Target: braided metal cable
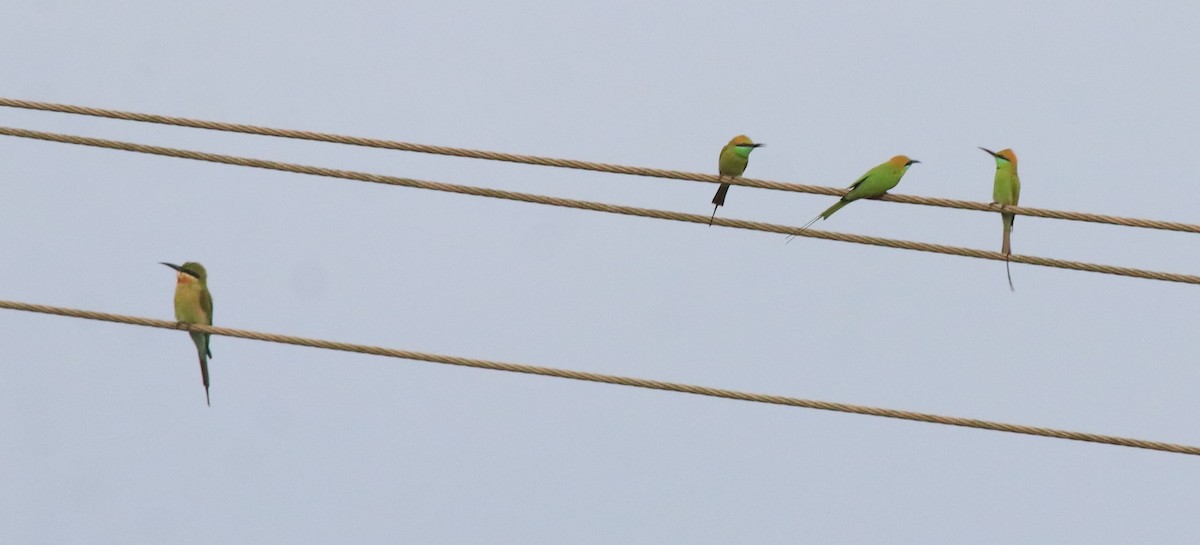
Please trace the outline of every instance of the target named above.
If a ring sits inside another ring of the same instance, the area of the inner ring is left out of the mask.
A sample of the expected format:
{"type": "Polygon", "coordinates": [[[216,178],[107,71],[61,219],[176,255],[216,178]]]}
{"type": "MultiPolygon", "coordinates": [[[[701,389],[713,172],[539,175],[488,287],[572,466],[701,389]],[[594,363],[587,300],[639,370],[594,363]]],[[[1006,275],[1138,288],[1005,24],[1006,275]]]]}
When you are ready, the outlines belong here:
{"type": "Polygon", "coordinates": [[[173,329],[261,341],[475,368],[577,380],[753,402],[872,416],[1095,443],[1193,455],[1200,455],[1200,447],[1112,436],[924,413],[774,395],[759,394],[726,389],[555,368],[435,354],[229,328],[208,326],[52,306],[0,300],[0,308],[22,311],[166,329],[173,329]]]}
{"type": "Polygon", "coordinates": [[[0,127],[0,135],[12,136],[210,162],[423,189],[626,215],[721,226],[813,238],[1000,261],[1148,279],[1200,285],[1200,276],[1165,272],[1015,254],[1007,256],[1000,252],[852,234],[823,231],[776,224],[728,218],[710,220],[710,216],[547,196],[503,190],[413,179],[195,151],[6,127],[0,127]]]}
{"type": "MultiPolygon", "coordinates": [[[[747,178],[720,178],[716,175],[592,162],[429,145],[298,130],[281,129],[234,123],[230,123],[25,100],[0,98],[0,106],[178,126],[247,134],[268,136],[469,158],[679,180],[720,183],[775,190],[834,196],[843,196],[849,191],[843,188],[789,183],[747,178]]],[[[972,201],[908,195],[889,195],[878,198],[882,201],[990,212],[1004,212],[1034,217],[1078,221],[1183,232],[1200,233],[1200,225],[1195,224],[1088,213],[1002,205],[972,201]]]]}

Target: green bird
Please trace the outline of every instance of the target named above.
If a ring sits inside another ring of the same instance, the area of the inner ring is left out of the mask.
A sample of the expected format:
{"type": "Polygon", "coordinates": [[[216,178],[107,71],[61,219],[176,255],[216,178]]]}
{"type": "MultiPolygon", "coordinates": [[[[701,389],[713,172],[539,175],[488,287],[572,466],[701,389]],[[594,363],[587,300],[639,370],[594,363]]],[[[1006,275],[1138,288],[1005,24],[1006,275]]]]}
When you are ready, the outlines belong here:
{"type": "MultiPolygon", "coordinates": [[[[804,225],[801,229],[806,229],[818,220],[827,219],[837,211],[854,201],[865,198],[875,198],[883,195],[888,191],[896,186],[911,165],[920,161],[911,159],[904,155],[897,155],[868,171],[849,187],[850,191],[836,203],[804,225]]],[[[789,235],[788,242],[796,236],[789,235]]]]}
{"type": "MultiPolygon", "coordinates": [[[[1010,206],[1018,206],[1020,190],[1020,183],[1017,171],[1017,157],[1011,149],[1005,149],[997,153],[981,147],[979,148],[994,157],[996,164],[993,193],[993,203],[1010,206]]],[[[1011,254],[1010,236],[1015,218],[1015,214],[1001,212],[1003,229],[1002,253],[1006,256],[1006,272],[1011,291],[1015,291],[1012,282],[1008,258],[1011,254]]]]}
{"type": "MultiPolygon", "coordinates": [[[[212,296],[206,285],[207,275],[205,268],[198,262],[187,262],[181,265],[162,262],[160,263],[177,271],[177,283],[174,297],[175,317],[178,322],[211,326],[213,310],[212,296]]],[[[210,384],[207,359],[213,357],[209,348],[210,334],[192,332],[190,335],[197,349],[206,397],[206,404],[210,407],[209,388],[210,384]]]]}
{"type": "MultiPolygon", "coordinates": [[[[738,177],[742,175],[747,167],[750,153],[756,148],[765,146],[765,144],[752,142],[746,135],[738,135],[723,147],[719,156],[719,179],[726,177],[738,177]]],[[[721,183],[712,201],[714,209],[709,225],[711,226],[718,207],[723,206],[730,184],[726,183],[721,183]]]]}

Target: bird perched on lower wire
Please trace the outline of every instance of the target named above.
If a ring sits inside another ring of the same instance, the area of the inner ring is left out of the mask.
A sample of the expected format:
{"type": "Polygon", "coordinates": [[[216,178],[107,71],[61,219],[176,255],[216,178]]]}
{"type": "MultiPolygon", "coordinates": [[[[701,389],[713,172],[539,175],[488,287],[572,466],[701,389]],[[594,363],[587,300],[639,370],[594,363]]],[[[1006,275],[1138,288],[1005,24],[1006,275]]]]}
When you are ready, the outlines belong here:
{"type": "MultiPolygon", "coordinates": [[[[766,144],[752,142],[746,135],[738,135],[723,147],[719,156],[719,178],[722,179],[727,176],[732,177],[740,177],[747,167],[750,153],[756,148],[764,146],[766,144]]],[[[723,206],[730,184],[722,182],[712,200],[715,209],[709,223],[710,227],[718,207],[723,206]]]]}
{"type": "MultiPolygon", "coordinates": [[[[804,225],[801,229],[806,229],[818,220],[827,219],[836,212],[853,201],[865,198],[875,198],[883,195],[888,191],[896,186],[912,164],[921,162],[902,155],[897,155],[868,171],[849,187],[850,191],[836,203],[804,225]]],[[[795,235],[789,235],[788,241],[795,237],[795,235]]]]}
{"type": "MultiPolygon", "coordinates": [[[[182,266],[164,262],[163,264],[177,271],[177,281],[174,298],[175,317],[178,322],[212,326],[213,303],[211,295],[206,285],[207,275],[205,268],[198,262],[186,262],[182,266]]],[[[210,407],[209,388],[210,384],[207,359],[213,357],[209,348],[210,335],[205,333],[191,332],[190,335],[198,352],[203,384],[205,389],[206,402],[210,407]]]]}
{"type": "MultiPolygon", "coordinates": [[[[1017,171],[1017,159],[1015,153],[1010,149],[1006,149],[996,152],[981,147],[981,149],[994,157],[996,164],[993,192],[993,203],[1003,205],[1014,206],[1018,205],[1020,192],[1020,183],[1017,171]]],[[[1011,290],[1015,291],[1012,282],[1008,259],[1011,254],[1010,236],[1015,218],[1015,214],[1001,212],[1003,228],[1002,251],[1006,258],[1006,272],[1011,290]]]]}

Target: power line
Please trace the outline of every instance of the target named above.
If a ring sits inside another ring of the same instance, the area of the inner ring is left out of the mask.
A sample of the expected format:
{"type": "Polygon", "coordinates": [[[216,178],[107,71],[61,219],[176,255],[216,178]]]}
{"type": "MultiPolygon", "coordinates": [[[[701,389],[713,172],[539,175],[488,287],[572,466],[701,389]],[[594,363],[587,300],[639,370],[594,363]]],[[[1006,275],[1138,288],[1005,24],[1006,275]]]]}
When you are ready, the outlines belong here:
{"type": "MultiPolygon", "coordinates": [[[[0,106],[178,126],[247,134],[268,136],[469,158],[689,181],[720,183],[775,190],[842,197],[849,191],[842,188],[788,183],[740,177],[719,179],[717,175],[544,157],[429,145],[317,132],[283,129],[87,107],[16,99],[0,98],[0,106]]],[[[1200,225],[1196,224],[1037,208],[1007,206],[973,201],[906,195],[888,194],[876,200],[986,212],[1005,212],[1033,217],[1078,221],[1193,233],[1200,233],[1200,225]]]]}
{"type": "Polygon", "coordinates": [[[0,135],[42,140],[257,168],[470,195],[634,216],[713,225],[845,242],[992,260],[1147,279],[1200,285],[1200,276],[1147,270],[1016,254],[1007,256],[999,252],[935,244],[816,230],[783,225],[727,218],[710,219],[707,215],[684,213],[556,197],[502,190],[303,165],[86,137],[4,127],[0,127],[0,135]]]}
{"type": "Polygon", "coordinates": [[[761,403],[865,415],[1013,433],[1193,455],[1200,455],[1200,447],[1119,437],[924,413],[781,396],[752,393],[726,389],[563,369],[443,355],[237,329],[192,324],[68,308],[0,300],[0,308],[156,328],[180,330],[268,342],[421,361],[459,366],[593,382],[761,403]]]}

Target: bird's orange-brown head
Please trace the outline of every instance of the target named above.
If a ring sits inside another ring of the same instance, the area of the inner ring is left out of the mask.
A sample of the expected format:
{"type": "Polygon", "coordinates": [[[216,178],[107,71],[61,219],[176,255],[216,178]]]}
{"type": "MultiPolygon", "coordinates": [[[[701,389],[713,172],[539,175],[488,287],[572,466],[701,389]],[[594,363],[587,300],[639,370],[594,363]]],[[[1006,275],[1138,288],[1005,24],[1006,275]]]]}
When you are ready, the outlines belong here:
{"type": "Polygon", "coordinates": [[[912,159],[905,155],[897,155],[889,159],[888,163],[894,166],[899,168],[903,168],[915,163],[920,163],[920,161],[912,159]]]}
{"type": "Polygon", "coordinates": [[[728,143],[733,146],[742,145],[748,145],[753,143],[751,139],[745,135],[737,135],[728,143]]]}
{"type": "Polygon", "coordinates": [[[990,154],[997,159],[1006,161],[1015,166],[1017,165],[1017,158],[1012,149],[1005,149],[998,152],[994,152],[988,149],[980,147],[980,149],[990,154]]]}

